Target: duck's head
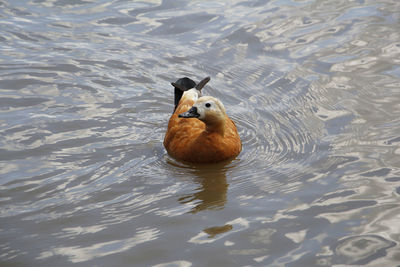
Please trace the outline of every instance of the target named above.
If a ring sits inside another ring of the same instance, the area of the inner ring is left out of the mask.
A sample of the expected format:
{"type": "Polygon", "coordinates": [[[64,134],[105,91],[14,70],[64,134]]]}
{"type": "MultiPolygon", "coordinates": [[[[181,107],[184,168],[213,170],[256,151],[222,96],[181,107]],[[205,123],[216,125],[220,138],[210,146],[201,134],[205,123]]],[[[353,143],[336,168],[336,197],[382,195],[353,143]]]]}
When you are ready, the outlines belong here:
{"type": "Polygon", "coordinates": [[[225,108],[221,101],[216,98],[209,96],[203,96],[198,99],[192,107],[186,112],[179,114],[179,118],[197,118],[205,123],[209,126],[216,124],[224,123],[226,117],[226,113],[225,108]]]}

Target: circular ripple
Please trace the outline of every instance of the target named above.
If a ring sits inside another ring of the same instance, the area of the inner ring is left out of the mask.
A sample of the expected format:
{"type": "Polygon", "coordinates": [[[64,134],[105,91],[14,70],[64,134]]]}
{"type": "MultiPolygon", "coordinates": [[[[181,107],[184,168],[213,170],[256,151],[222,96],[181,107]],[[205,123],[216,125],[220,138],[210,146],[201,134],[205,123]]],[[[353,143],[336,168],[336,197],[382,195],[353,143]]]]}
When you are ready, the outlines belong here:
{"type": "Polygon", "coordinates": [[[362,235],[360,236],[354,236],[345,238],[339,241],[335,249],[337,257],[339,257],[335,260],[339,263],[363,265],[386,255],[386,250],[396,245],[395,242],[390,241],[380,236],[376,235],[362,235]]]}

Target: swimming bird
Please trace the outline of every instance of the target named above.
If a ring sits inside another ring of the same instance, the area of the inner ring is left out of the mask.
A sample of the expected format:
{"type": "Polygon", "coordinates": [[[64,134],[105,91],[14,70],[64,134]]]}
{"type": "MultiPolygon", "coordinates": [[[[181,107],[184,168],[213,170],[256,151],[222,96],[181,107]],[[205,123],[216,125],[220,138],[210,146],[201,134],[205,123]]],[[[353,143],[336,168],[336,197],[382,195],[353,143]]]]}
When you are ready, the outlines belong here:
{"type": "Polygon", "coordinates": [[[190,79],[185,77],[172,84],[175,88],[175,110],[170,118],[164,140],[164,145],[168,153],[173,157],[179,160],[195,163],[214,163],[235,158],[240,152],[242,147],[240,138],[235,123],[227,116],[225,108],[221,101],[214,97],[210,96],[201,96],[201,90],[210,79],[208,76],[197,84],[190,79]]]}

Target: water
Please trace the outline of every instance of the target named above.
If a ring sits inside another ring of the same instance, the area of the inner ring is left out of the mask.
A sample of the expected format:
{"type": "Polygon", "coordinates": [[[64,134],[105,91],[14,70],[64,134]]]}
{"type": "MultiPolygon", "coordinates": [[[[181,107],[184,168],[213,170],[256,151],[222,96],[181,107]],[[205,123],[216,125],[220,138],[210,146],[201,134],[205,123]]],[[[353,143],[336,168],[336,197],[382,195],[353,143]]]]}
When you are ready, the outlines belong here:
{"type": "Polygon", "coordinates": [[[174,1],[75,1],[55,0],[3,1],[0,6],[0,261],[2,266],[66,266],[77,263],[81,266],[317,266],[348,265],[393,266],[400,263],[400,30],[400,4],[397,0],[367,1],[174,1]],[[177,162],[166,154],[162,142],[168,119],[173,109],[173,88],[169,83],[185,75],[197,81],[207,76],[212,77],[204,92],[220,98],[237,125],[243,142],[243,150],[239,157],[228,164],[197,166],[177,162]]]}

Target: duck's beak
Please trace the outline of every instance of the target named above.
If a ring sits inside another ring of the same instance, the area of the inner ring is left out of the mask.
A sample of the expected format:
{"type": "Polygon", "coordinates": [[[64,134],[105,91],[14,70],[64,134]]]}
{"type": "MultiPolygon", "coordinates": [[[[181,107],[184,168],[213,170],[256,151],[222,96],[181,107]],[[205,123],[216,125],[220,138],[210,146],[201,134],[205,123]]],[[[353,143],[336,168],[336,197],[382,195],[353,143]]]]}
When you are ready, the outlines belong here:
{"type": "Polygon", "coordinates": [[[183,118],[196,118],[200,117],[200,115],[197,110],[197,107],[194,107],[194,106],[186,112],[179,114],[178,117],[183,118]]]}

